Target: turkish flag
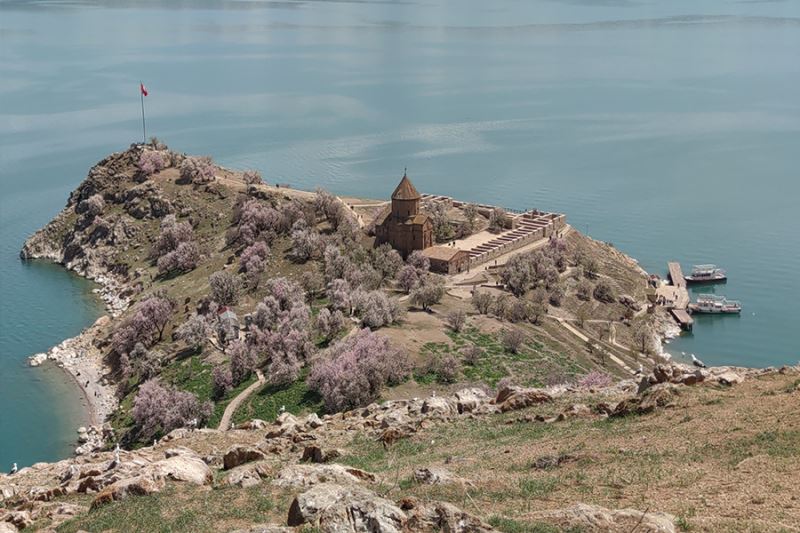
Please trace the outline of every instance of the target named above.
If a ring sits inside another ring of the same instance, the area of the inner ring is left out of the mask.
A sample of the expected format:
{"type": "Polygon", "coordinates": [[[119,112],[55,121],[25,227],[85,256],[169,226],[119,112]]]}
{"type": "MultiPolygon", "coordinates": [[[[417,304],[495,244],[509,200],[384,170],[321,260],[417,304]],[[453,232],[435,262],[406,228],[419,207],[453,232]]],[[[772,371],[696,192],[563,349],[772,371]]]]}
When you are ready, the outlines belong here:
{"type": "Polygon", "coordinates": [[[140,90],[142,95],[144,96],[148,96],[148,92],[143,83],[140,83],[140,90]]]}

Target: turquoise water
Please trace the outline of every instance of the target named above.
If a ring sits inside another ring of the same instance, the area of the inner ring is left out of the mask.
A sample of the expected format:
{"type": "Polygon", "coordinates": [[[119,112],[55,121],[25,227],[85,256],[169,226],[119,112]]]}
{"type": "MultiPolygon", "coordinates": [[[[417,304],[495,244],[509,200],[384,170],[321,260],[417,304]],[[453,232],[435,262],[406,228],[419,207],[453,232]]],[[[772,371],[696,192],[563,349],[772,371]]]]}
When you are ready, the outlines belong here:
{"type": "Polygon", "coordinates": [[[143,80],[151,91],[147,101],[149,131],[181,151],[212,154],[222,165],[259,168],[267,179],[310,189],[319,183],[339,194],[386,197],[406,166],[418,189],[518,208],[535,207],[566,212],[571,224],[632,254],[650,271],[664,273],[667,261],[716,262],[729,270],[730,282],[717,291],[745,302],[742,316],[700,320],[693,334],[671,343],[670,350],[696,353],[707,362],[764,365],[798,362],[800,342],[790,331],[800,317],[800,267],[798,153],[800,146],[800,4],[791,1],[655,0],[474,0],[410,2],[260,1],[196,2],[0,1],[0,215],[2,219],[0,369],[0,465],[63,456],[79,413],[61,416],[73,393],[53,390],[42,373],[25,369],[22,360],[88,325],[98,312],[81,282],[53,267],[20,265],[15,256],[25,236],[56,213],[92,164],[108,152],[140,138],[138,81],[143,80]]]}

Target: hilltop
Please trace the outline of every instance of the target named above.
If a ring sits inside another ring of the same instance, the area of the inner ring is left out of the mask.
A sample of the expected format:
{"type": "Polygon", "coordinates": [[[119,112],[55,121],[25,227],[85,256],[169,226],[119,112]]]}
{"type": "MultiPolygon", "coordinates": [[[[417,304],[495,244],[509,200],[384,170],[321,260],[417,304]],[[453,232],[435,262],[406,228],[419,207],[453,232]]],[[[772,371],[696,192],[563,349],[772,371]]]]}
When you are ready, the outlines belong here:
{"type": "MultiPolygon", "coordinates": [[[[284,526],[291,499],[312,482],[287,483],[262,495],[261,488],[304,455],[313,462],[337,462],[362,469],[341,478],[342,465],[311,475],[340,482],[338,490],[308,498],[362,498],[361,508],[397,513],[392,528],[535,531],[567,524],[588,530],[643,528],[660,531],[694,522],[711,531],[723,515],[706,506],[683,507],[667,494],[651,495],[634,477],[601,484],[602,472],[616,472],[628,456],[609,452],[618,442],[632,441],[647,420],[660,429],[659,442],[672,440],[673,406],[683,406],[686,419],[737,420],[737,412],[710,412],[699,398],[705,394],[729,395],[729,387],[746,379],[720,410],[744,397],[771,415],[797,402],[790,368],[780,372],[725,368],[702,370],[666,362],[660,355],[660,340],[675,325],[651,300],[647,274],[628,256],[567,226],[458,274],[431,273],[428,258],[416,252],[404,259],[387,244],[375,247],[375,222],[385,215],[385,201],[337,197],[326,191],[307,192],[265,182],[257,171],[225,169],[206,157],[186,156],[154,140],[111,155],[94,166],[56,218],[26,241],[20,256],[25,260],[50,260],[94,281],[110,312],[77,337],[31,359],[32,365],[54,361],[77,378],[91,404],[94,426],[80,429],[78,458],[27,469],[0,481],[6,520],[44,527],[93,508],[92,512],[62,526],[63,530],[153,529],[152,517],[160,516],[178,530],[230,529],[262,522],[284,526]],[[412,472],[417,465],[440,467],[446,462],[460,489],[424,488],[428,474],[412,472]],[[530,479],[509,466],[507,454],[515,455],[514,465],[551,461],[530,479]],[[787,394],[757,401],[760,382],[787,394]],[[177,498],[192,516],[175,516],[164,502],[177,498]],[[572,481],[563,483],[544,473],[562,465],[572,481]],[[548,514],[580,502],[602,506],[605,510],[580,509],[548,514]],[[503,470],[485,478],[474,475],[482,466],[503,470]],[[575,517],[596,512],[604,517],[595,523],[575,517]],[[551,453],[546,455],[536,442],[545,437],[551,453]],[[256,464],[236,470],[230,461],[256,464]],[[539,451],[513,450],[513,442],[539,451]]],[[[438,243],[512,235],[510,216],[502,208],[437,199],[423,204],[438,243]]],[[[765,418],[751,448],[779,449],[776,455],[793,465],[796,434],[780,430],[765,418]]],[[[329,531],[343,527],[311,513],[301,520],[295,507],[290,524],[311,523],[329,531]]],[[[683,458],[663,452],[658,472],[672,471],[683,458]]],[[[705,435],[697,428],[697,438],[709,443],[704,458],[725,431],[705,435]]],[[[798,518],[790,509],[787,521],[763,519],[771,527],[798,518]]],[[[719,476],[723,465],[713,464],[710,472],[719,476]]]]}

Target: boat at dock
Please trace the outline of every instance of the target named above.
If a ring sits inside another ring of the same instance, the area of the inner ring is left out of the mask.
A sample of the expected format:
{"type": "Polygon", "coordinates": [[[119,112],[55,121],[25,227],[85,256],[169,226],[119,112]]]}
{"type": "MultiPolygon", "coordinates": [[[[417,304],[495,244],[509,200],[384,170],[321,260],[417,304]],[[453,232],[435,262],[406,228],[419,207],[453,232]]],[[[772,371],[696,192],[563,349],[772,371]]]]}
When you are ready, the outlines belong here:
{"type": "Polygon", "coordinates": [[[710,264],[707,265],[697,265],[693,266],[692,273],[684,277],[684,278],[687,283],[713,283],[724,282],[728,279],[725,270],[718,268],[716,265],[710,264]]]}
{"type": "Polygon", "coordinates": [[[688,308],[690,312],[695,313],[718,314],[740,314],[742,306],[739,301],[731,300],[727,300],[724,296],[720,296],[711,294],[702,294],[697,297],[697,302],[689,304],[688,308]]]}

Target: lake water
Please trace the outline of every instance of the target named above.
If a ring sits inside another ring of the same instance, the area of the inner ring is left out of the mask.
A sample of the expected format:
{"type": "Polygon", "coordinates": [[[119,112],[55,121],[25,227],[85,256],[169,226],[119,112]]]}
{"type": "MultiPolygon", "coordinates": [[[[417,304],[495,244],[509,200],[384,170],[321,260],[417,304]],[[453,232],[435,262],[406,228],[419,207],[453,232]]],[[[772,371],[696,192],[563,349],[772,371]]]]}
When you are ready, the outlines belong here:
{"type": "Polygon", "coordinates": [[[800,147],[800,2],[759,0],[577,0],[331,1],[125,2],[0,0],[0,215],[3,224],[0,245],[0,466],[63,457],[82,417],[75,391],[57,375],[24,367],[24,359],[87,326],[100,312],[83,282],[52,266],[20,264],[16,255],[25,237],[53,216],[96,160],[141,138],[139,79],[147,85],[148,130],[182,152],[211,154],[224,166],[259,168],[267,179],[310,189],[319,184],[341,194],[386,198],[405,168],[422,191],[524,208],[565,211],[572,225],[637,257],[648,271],[664,273],[667,261],[715,262],[727,268],[731,281],[716,291],[744,302],[743,316],[700,319],[693,334],[674,341],[668,349],[695,353],[711,364],[776,365],[800,360],[800,338],[790,333],[800,317],[800,231],[798,166],[800,147]]]}

